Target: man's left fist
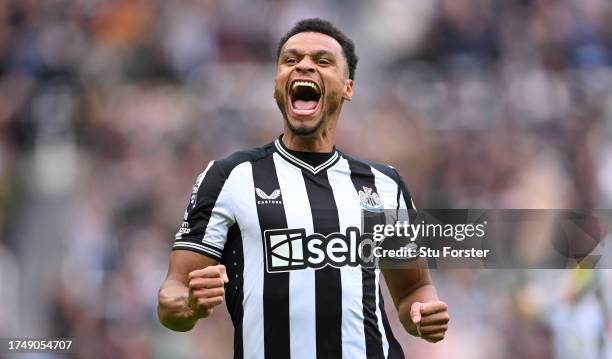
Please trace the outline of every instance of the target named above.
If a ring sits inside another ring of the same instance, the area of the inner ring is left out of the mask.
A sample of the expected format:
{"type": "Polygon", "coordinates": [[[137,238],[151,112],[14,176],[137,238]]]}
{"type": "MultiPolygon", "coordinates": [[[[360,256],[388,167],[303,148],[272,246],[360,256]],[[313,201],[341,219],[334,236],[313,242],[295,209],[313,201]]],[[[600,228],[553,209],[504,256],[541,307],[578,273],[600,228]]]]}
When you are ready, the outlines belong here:
{"type": "Polygon", "coordinates": [[[443,339],[448,328],[449,316],[446,303],[439,301],[423,302],[414,302],[411,307],[410,315],[420,337],[430,342],[435,343],[443,339]]]}

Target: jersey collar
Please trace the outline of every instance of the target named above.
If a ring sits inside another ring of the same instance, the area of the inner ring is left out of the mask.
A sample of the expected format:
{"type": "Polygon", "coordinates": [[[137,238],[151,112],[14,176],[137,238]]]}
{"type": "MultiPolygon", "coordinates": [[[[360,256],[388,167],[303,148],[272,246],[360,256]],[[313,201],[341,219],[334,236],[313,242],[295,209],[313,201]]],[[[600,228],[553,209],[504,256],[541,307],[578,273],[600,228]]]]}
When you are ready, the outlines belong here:
{"type": "Polygon", "coordinates": [[[293,164],[314,174],[316,174],[329,168],[335,164],[339,159],[339,155],[338,151],[334,148],[333,153],[329,159],[315,167],[307,163],[289,152],[282,142],[281,140],[282,136],[273,141],[278,154],[284,159],[293,164]]]}

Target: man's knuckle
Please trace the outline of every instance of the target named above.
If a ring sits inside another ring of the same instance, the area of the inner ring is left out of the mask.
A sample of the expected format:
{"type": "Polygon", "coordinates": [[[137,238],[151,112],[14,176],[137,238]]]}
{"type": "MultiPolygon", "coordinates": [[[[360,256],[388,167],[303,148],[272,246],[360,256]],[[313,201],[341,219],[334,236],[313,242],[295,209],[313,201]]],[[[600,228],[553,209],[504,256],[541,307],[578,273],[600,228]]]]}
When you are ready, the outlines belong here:
{"type": "Polygon", "coordinates": [[[220,271],[219,268],[215,267],[207,267],[208,271],[209,274],[214,276],[218,276],[220,275],[220,271]]]}
{"type": "Polygon", "coordinates": [[[223,294],[221,290],[223,289],[219,288],[210,288],[212,289],[208,289],[206,293],[207,293],[207,296],[211,298],[216,297],[223,294]]]}
{"type": "Polygon", "coordinates": [[[195,295],[199,297],[203,296],[205,293],[206,289],[204,288],[198,288],[193,290],[194,295],[195,295]]]}

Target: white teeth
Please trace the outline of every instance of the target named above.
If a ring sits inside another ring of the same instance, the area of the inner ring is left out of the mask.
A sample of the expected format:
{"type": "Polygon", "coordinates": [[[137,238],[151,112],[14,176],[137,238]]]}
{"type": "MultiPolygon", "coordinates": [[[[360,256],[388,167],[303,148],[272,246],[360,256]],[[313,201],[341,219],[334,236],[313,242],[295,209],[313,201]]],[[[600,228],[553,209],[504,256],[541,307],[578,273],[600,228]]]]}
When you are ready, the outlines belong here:
{"type": "Polygon", "coordinates": [[[295,91],[298,86],[307,86],[312,88],[318,93],[320,93],[320,91],[316,83],[309,81],[295,81],[292,85],[292,91],[295,91]]]}

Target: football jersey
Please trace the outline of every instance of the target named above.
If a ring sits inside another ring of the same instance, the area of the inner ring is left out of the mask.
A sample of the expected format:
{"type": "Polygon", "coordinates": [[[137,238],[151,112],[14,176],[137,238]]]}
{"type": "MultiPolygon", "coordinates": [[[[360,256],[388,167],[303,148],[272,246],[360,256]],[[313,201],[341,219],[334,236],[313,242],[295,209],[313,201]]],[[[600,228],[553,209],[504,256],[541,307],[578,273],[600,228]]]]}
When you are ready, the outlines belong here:
{"type": "Polygon", "coordinates": [[[404,358],[403,353],[389,326],[380,289],[380,270],[363,260],[372,244],[372,225],[390,210],[406,209],[411,203],[410,195],[397,171],[391,167],[356,159],[335,149],[317,164],[284,146],[282,137],[260,148],[235,153],[225,159],[212,161],[197,178],[184,218],[173,245],[173,250],[191,250],[217,260],[226,266],[229,280],[226,286],[226,304],[235,329],[234,344],[234,358],[277,358],[281,359],[344,358],[404,358]]]}

